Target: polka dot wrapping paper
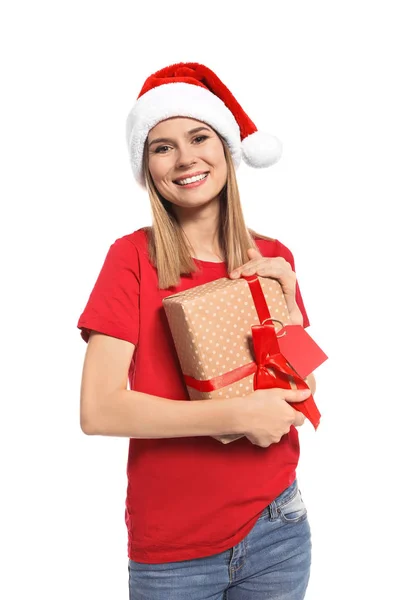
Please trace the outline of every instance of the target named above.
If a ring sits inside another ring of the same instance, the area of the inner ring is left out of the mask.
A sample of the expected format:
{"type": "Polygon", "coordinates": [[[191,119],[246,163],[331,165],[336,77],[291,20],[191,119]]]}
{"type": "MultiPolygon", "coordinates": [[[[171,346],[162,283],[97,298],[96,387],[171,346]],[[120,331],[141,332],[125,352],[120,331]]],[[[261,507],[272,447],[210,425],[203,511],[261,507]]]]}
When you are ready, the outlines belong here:
{"type": "MultiPolygon", "coordinates": [[[[186,375],[202,381],[221,376],[254,361],[251,327],[260,323],[248,283],[242,278],[235,280],[222,278],[167,297],[162,300],[182,371],[186,375]]],[[[290,318],[280,283],[276,279],[258,277],[272,318],[278,320],[284,325],[290,325],[290,318]]],[[[251,393],[254,389],[253,385],[254,375],[251,374],[228,385],[211,391],[203,392],[187,386],[190,399],[197,400],[213,398],[222,400],[227,398],[245,396],[251,393]]],[[[223,443],[229,443],[244,436],[241,435],[213,436],[223,443]]],[[[280,323],[273,322],[277,334],[281,327],[280,323]]]]}

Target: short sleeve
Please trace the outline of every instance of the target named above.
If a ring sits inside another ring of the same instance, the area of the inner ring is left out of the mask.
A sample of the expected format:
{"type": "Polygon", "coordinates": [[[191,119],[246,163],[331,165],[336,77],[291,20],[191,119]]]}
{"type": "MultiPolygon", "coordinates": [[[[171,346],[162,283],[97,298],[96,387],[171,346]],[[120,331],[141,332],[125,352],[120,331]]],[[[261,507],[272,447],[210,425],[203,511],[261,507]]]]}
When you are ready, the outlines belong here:
{"type": "MultiPolygon", "coordinates": [[[[309,326],[310,324],[306,310],[304,304],[299,286],[298,280],[296,280],[296,301],[299,308],[303,316],[303,327],[305,328],[309,326]]],[[[277,255],[282,257],[289,262],[294,272],[295,272],[295,264],[293,255],[289,248],[288,248],[280,242],[276,240],[278,251],[277,255]]]]}
{"type": "Polygon", "coordinates": [[[140,274],[138,253],[135,245],[126,238],[119,238],[111,245],[84,310],[79,319],[77,326],[81,331],[81,337],[87,343],[91,330],[95,331],[130,342],[136,345],[138,341],[139,323],[139,294],[140,274]]]}

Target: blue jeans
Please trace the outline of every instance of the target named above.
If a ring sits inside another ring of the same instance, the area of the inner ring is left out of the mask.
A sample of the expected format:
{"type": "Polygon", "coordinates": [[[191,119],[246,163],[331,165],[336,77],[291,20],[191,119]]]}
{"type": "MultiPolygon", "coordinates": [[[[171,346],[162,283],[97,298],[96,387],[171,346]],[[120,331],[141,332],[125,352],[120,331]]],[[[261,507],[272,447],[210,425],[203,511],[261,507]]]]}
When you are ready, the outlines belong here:
{"type": "Polygon", "coordinates": [[[239,544],[223,552],[208,557],[160,564],[145,564],[129,560],[129,582],[130,600],[303,600],[309,580],[311,560],[311,537],[306,508],[296,481],[264,509],[252,530],[239,544]]]}

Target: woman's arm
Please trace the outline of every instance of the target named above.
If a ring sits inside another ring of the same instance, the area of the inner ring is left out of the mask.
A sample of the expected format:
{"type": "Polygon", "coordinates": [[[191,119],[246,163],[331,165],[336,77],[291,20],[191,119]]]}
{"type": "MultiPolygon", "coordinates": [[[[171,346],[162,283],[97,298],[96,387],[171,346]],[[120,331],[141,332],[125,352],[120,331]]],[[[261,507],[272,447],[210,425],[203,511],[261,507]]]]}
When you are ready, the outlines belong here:
{"type": "Polygon", "coordinates": [[[83,432],[89,435],[117,436],[146,439],[238,434],[240,418],[238,412],[236,399],[215,400],[211,399],[195,401],[177,401],[159,397],[127,389],[127,375],[135,347],[132,343],[92,331],[89,339],[83,369],[80,404],[80,422],[83,432]]]}

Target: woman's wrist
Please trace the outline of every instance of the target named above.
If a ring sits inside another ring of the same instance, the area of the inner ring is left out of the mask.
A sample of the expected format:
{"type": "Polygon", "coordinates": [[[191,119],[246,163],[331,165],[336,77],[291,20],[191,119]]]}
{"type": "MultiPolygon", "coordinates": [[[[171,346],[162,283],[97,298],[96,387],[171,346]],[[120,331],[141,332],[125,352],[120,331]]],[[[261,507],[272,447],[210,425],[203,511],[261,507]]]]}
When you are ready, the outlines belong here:
{"type": "Polygon", "coordinates": [[[304,319],[302,314],[299,308],[297,307],[295,308],[289,312],[289,316],[291,324],[294,325],[299,325],[304,326],[304,319]]]}

